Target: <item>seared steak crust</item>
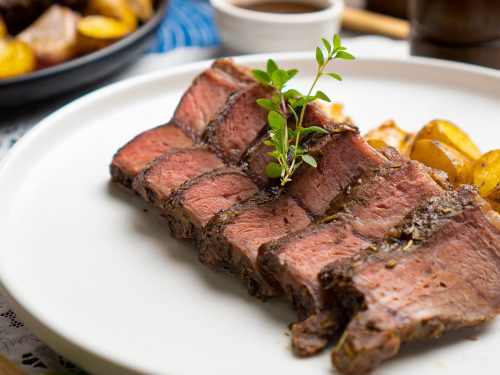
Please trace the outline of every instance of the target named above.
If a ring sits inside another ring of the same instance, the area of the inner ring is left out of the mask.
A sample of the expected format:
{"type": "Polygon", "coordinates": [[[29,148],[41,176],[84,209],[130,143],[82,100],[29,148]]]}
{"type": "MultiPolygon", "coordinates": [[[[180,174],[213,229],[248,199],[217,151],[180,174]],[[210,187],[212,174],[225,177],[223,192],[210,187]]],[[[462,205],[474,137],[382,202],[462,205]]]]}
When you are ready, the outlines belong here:
{"type": "Polygon", "coordinates": [[[244,70],[236,66],[230,61],[221,60],[214,63],[211,69],[206,70],[197,77],[182,98],[173,116],[173,121],[195,140],[200,140],[203,133],[210,122],[215,119],[218,112],[226,102],[230,94],[239,90],[254,81],[250,77],[244,70]]]}
{"type": "Polygon", "coordinates": [[[211,265],[217,268],[223,268],[240,277],[247,287],[250,294],[264,300],[275,295],[275,290],[262,276],[256,269],[257,250],[262,244],[307,226],[311,221],[306,212],[292,199],[284,194],[278,197],[271,196],[264,192],[260,193],[243,203],[239,204],[219,213],[208,225],[205,233],[206,237],[200,249],[200,260],[204,263],[211,265]]]}
{"type": "Polygon", "coordinates": [[[259,83],[255,83],[233,94],[229,99],[223,109],[218,112],[217,117],[208,126],[204,136],[205,141],[209,144],[216,154],[227,164],[234,165],[240,163],[241,159],[247,148],[251,145],[266,126],[268,111],[257,104],[256,100],[260,98],[271,98],[271,90],[259,83]]]}
{"type": "Polygon", "coordinates": [[[159,206],[168,198],[172,191],[186,181],[199,176],[210,171],[224,166],[221,160],[214,154],[205,148],[197,147],[187,148],[170,153],[166,153],[156,159],[145,168],[136,178],[133,183],[133,189],[149,203],[154,206],[159,206]]]}
{"type": "Polygon", "coordinates": [[[221,168],[187,181],[172,193],[166,202],[162,205],[168,224],[173,236],[180,239],[194,239],[197,243],[202,237],[202,230],[211,218],[220,211],[228,208],[248,198],[258,192],[257,186],[244,174],[238,168],[221,168]]]}
{"type": "Polygon", "coordinates": [[[142,171],[150,162],[163,153],[173,151],[192,146],[193,142],[181,129],[171,123],[143,132],[134,138],[116,152],[110,166],[110,171],[113,181],[117,182],[128,188],[130,188],[134,179],[138,173],[142,171]]]}
{"type": "Polygon", "coordinates": [[[463,184],[457,191],[444,193],[429,200],[411,212],[400,225],[390,232],[390,237],[371,246],[352,259],[335,262],[322,271],[320,278],[323,286],[353,317],[332,355],[332,360],[336,368],[345,373],[356,373],[369,371],[382,361],[395,355],[403,342],[417,339],[438,337],[445,331],[466,326],[473,326],[494,318],[500,307],[500,220],[487,203],[480,198],[475,188],[463,184]]]}

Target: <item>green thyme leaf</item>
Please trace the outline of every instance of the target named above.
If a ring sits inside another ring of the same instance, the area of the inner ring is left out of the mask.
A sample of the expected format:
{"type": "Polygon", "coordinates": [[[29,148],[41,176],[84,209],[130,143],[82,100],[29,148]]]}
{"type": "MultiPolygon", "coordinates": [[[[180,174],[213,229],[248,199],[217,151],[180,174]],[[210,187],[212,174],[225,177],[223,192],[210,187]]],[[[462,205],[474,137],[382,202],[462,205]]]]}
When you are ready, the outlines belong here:
{"type": "Polygon", "coordinates": [[[268,84],[271,82],[271,78],[270,77],[266,72],[258,69],[254,69],[253,71],[252,69],[252,74],[256,80],[263,84],[268,84]]]}
{"type": "Polygon", "coordinates": [[[268,140],[264,140],[263,143],[268,146],[272,146],[274,145],[272,141],[268,140]]]}
{"type": "Polygon", "coordinates": [[[276,106],[271,100],[267,99],[257,99],[257,101],[256,101],[259,106],[270,111],[272,111],[276,110],[276,106]]]}
{"type": "Polygon", "coordinates": [[[294,97],[299,97],[303,95],[297,90],[295,89],[289,89],[283,93],[284,98],[287,99],[294,97]]]}
{"type": "Polygon", "coordinates": [[[266,71],[267,69],[267,74],[270,76],[272,76],[273,72],[278,69],[278,67],[275,61],[271,59],[270,58],[267,62],[266,71]]]}
{"type": "Polygon", "coordinates": [[[306,135],[312,133],[318,133],[325,134],[329,134],[329,132],[325,129],[321,127],[317,126],[309,126],[311,127],[303,128],[301,131],[301,135],[306,135]]]}
{"type": "Polygon", "coordinates": [[[296,69],[292,69],[287,71],[289,78],[290,79],[294,77],[296,74],[297,76],[298,70],[296,69]]]}
{"type": "Polygon", "coordinates": [[[322,37],[322,41],[329,55],[331,53],[332,49],[331,45],[327,39],[323,38],[322,37]]]}
{"type": "Polygon", "coordinates": [[[288,82],[289,78],[288,73],[285,71],[281,69],[276,69],[272,74],[272,81],[281,89],[288,82]]]}
{"type": "Polygon", "coordinates": [[[329,76],[339,81],[342,81],[342,77],[338,74],[334,73],[325,73],[329,76]]]}
{"type": "Polygon", "coordinates": [[[274,178],[278,178],[281,176],[282,170],[281,166],[279,164],[272,162],[268,164],[266,168],[266,173],[269,177],[274,178]]]}
{"type": "Polygon", "coordinates": [[[280,114],[274,110],[269,112],[268,116],[268,120],[270,127],[276,130],[279,129],[284,129],[286,126],[286,121],[281,114],[280,114]]]}
{"type": "Polygon", "coordinates": [[[338,51],[336,55],[336,58],[338,58],[346,60],[355,60],[355,57],[351,54],[347,52],[343,51],[338,51]]]}
{"type": "Polygon", "coordinates": [[[304,162],[315,168],[317,167],[317,163],[313,156],[307,155],[302,155],[302,157],[301,157],[304,162]]]}
{"type": "Polygon", "coordinates": [[[333,46],[334,50],[337,50],[340,46],[341,48],[341,43],[340,36],[337,34],[335,34],[333,38],[333,46]]]}
{"type": "Polygon", "coordinates": [[[319,47],[316,47],[316,60],[318,64],[320,66],[324,64],[324,58],[323,53],[319,47]]]}
{"type": "Polygon", "coordinates": [[[323,92],[318,90],[315,96],[315,98],[317,98],[323,100],[327,102],[331,102],[331,99],[323,92]]]}

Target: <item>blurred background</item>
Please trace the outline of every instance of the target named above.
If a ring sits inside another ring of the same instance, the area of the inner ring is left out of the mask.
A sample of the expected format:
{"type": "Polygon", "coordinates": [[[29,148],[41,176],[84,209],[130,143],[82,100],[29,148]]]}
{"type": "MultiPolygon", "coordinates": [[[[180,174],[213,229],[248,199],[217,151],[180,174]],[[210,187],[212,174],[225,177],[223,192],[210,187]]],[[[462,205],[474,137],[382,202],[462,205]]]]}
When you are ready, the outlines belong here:
{"type": "MultiPolygon", "coordinates": [[[[453,60],[500,70],[500,0],[309,0],[81,0],[0,0],[0,159],[24,133],[46,116],[65,104],[99,87],[133,76],[195,61],[217,57],[249,53],[304,50],[327,34],[339,32],[347,46],[356,56],[406,58],[411,55],[453,60]],[[292,31],[297,31],[301,37],[289,38],[292,31]]],[[[0,374],[44,373],[48,371],[79,372],[75,367],[53,352],[28,330],[0,295],[0,374]]]]}

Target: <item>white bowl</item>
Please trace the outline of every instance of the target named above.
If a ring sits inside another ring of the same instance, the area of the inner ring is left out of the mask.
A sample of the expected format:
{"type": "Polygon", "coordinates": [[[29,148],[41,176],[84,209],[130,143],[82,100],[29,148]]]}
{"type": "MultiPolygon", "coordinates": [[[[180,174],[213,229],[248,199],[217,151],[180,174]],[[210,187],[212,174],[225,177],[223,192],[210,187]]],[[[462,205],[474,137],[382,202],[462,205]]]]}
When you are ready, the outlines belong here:
{"type": "MultiPolygon", "coordinates": [[[[344,8],[344,0],[298,0],[296,1],[313,5],[318,5],[325,9],[315,12],[296,14],[268,13],[244,9],[236,5],[251,4],[267,0],[210,0],[215,12],[216,22],[222,40],[225,46],[236,52],[243,53],[255,53],[311,50],[321,44],[321,36],[331,40],[334,33],[338,33],[344,8]]],[[[289,2],[294,0],[279,0],[289,2]]]]}

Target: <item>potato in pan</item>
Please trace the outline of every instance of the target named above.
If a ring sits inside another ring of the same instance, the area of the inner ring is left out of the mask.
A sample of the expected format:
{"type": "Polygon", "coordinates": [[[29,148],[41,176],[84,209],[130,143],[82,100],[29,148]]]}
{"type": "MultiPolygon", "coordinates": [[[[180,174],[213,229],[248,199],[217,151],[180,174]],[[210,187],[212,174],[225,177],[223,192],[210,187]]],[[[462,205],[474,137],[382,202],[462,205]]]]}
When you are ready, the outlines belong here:
{"type": "Polygon", "coordinates": [[[89,0],[88,4],[83,15],[96,15],[103,16],[115,19],[123,23],[130,31],[134,31],[138,25],[138,20],[128,0],[89,0]]]}
{"type": "Polygon", "coordinates": [[[36,59],[33,50],[25,43],[23,41],[10,39],[0,39],[0,79],[9,78],[32,72],[36,67],[36,59]]]}
{"type": "Polygon", "coordinates": [[[78,46],[80,53],[87,53],[104,47],[115,42],[131,32],[130,31],[129,27],[122,22],[113,18],[96,15],[83,17],[78,23],[77,29],[78,31],[78,46]]]}

